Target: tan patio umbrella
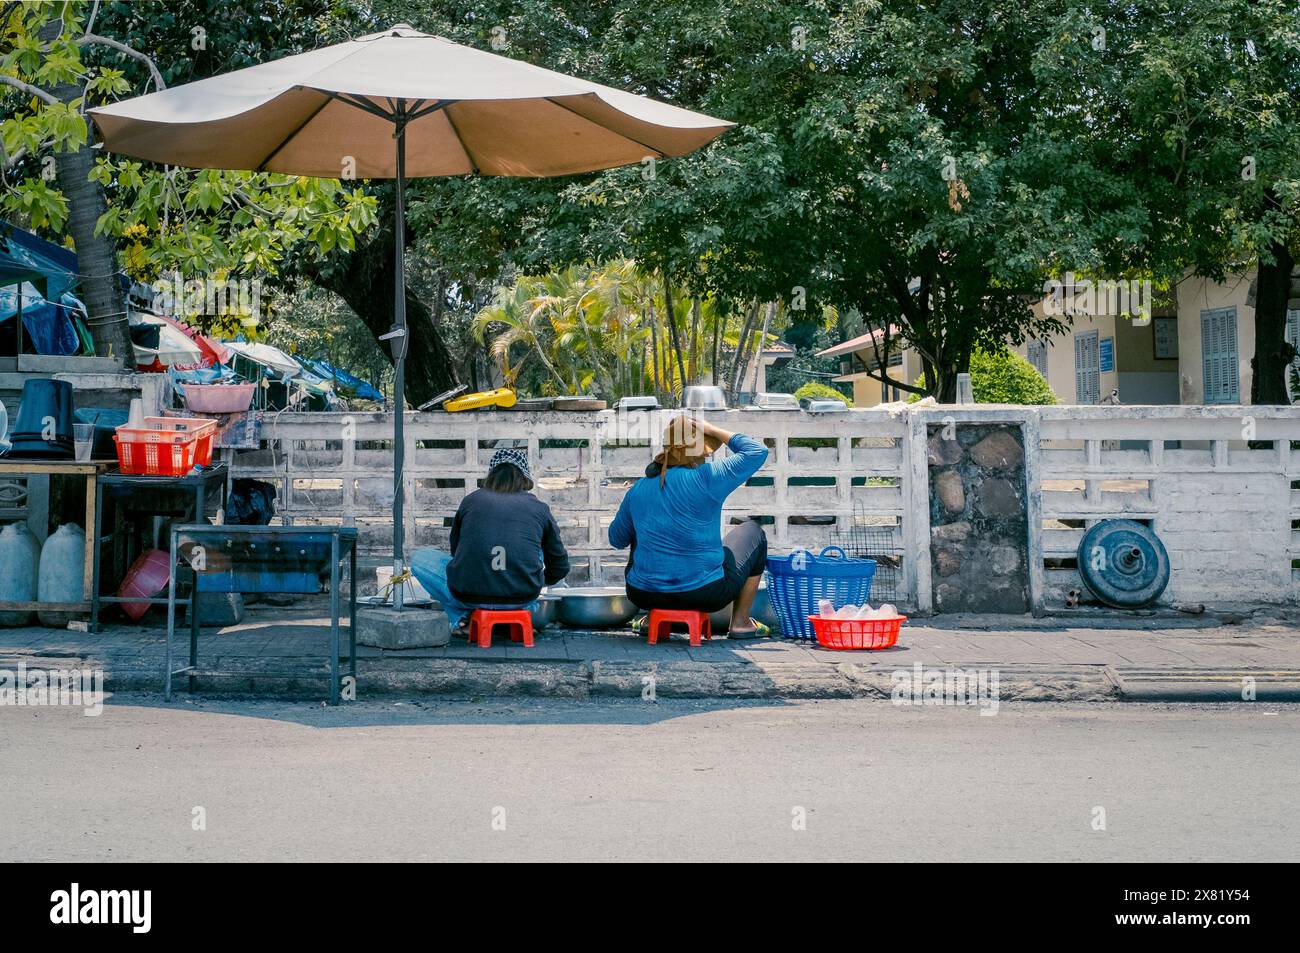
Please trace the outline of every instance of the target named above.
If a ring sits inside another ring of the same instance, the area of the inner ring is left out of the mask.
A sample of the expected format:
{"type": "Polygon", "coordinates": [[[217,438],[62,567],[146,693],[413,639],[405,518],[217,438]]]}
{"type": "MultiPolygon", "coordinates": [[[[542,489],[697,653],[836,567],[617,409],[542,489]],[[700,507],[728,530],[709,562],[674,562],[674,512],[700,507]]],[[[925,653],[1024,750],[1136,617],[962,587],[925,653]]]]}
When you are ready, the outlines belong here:
{"type": "Polygon", "coordinates": [[[397,180],[396,273],[393,329],[384,338],[392,341],[395,375],[394,575],[403,572],[403,365],[407,346],[404,292],[404,185],[406,177],[477,174],[534,177],[574,174],[688,153],[708,143],[734,124],[462,45],[400,25],[381,33],[90,110],[107,150],[154,162],[200,168],[267,171],[335,178],[391,178],[397,180]]]}

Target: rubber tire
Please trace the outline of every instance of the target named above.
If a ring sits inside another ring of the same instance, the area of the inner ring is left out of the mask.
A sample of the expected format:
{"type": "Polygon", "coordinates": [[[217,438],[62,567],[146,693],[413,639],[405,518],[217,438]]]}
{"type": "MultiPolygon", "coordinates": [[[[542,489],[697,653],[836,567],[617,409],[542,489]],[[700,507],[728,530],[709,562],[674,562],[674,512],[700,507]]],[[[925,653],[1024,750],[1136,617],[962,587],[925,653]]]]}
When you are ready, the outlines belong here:
{"type": "Polygon", "coordinates": [[[1151,605],[1160,597],[1169,582],[1170,568],[1167,551],[1155,533],[1147,525],[1131,520],[1114,519],[1098,522],[1085,533],[1077,552],[1078,569],[1085,585],[1104,604],[1117,608],[1134,609],[1151,605]]]}

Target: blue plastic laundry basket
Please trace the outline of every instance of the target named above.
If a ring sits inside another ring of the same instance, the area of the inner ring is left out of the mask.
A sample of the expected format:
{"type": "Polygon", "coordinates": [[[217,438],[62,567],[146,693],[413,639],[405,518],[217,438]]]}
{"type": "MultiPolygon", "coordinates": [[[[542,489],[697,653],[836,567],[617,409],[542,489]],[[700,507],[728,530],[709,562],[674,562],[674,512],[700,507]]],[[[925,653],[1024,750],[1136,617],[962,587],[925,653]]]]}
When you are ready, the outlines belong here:
{"type": "Polygon", "coordinates": [[[827,546],[818,556],[799,548],[787,556],[769,556],[766,565],[767,584],[770,601],[780,620],[783,637],[813,641],[815,634],[807,616],[818,614],[818,604],[822,599],[830,600],[836,608],[846,605],[861,605],[869,601],[876,565],[875,560],[849,557],[838,546],[827,546]]]}

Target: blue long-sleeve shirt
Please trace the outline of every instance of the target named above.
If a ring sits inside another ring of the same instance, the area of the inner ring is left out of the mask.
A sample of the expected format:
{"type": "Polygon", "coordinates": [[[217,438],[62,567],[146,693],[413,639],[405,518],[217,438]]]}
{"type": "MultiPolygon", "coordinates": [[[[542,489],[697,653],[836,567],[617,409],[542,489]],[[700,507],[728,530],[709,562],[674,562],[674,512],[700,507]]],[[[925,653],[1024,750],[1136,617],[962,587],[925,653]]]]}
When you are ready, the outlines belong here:
{"type": "Polygon", "coordinates": [[[754,475],[769,455],[765,445],[743,434],[734,434],[727,445],[732,454],[723,460],[711,460],[695,468],[680,467],[668,468],[662,488],[658,476],[640,479],[628,490],[608,531],[609,543],[618,550],[633,545],[633,559],[627,582],[638,588],[653,592],[681,592],[698,588],[722,578],[721,510],[726,497],[754,475]]]}

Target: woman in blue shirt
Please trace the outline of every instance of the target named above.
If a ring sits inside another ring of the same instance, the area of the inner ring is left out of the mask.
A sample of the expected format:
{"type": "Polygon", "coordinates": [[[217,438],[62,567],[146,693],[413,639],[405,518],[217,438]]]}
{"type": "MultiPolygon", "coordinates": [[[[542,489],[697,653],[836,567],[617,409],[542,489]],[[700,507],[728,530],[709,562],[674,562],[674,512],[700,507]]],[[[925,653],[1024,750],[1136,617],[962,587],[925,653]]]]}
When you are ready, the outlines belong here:
{"type": "Polygon", "coordinates": [[[664,446],[646,472],[626,493],[609,531],[609,542],[617,549],[632,547],[625,575],[628,597],[640,608],[692,609],[711,613],[732,604],[731,637],[754,636],[761,627],[748,615],[766,563],[766,537],[759,522],[747,521],[721,536],[721,514],[724,500],[758,471],[767,458],[767,447],[750,437],[727,431],[701,419],[685,416],[673,419],[664,433],[664,446]],[[725,460],[713,460],[709,456],[724,443],[731,452],[725,460]]]}

